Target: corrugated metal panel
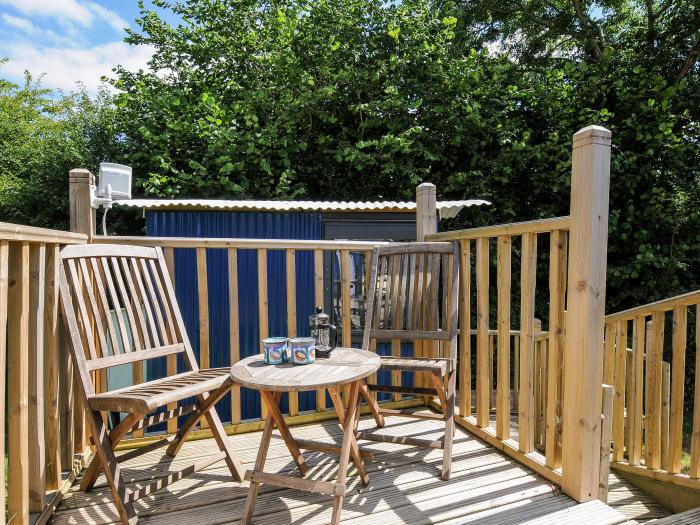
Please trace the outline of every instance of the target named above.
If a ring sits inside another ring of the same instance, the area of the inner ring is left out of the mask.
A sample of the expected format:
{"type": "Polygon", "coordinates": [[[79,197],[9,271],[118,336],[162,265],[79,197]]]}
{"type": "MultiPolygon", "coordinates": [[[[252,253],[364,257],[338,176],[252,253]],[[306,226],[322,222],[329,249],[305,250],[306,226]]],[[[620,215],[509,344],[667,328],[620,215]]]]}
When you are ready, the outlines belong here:
{"type": "MultiPolygon", "coordinates": [[[[133,199],[129,200],[116,201],[119,205],[142,208],[149,210],[160,209],[216,210],[237,211],[271,211],[280,212],[303,211],[336,212],[411,212],[416,210],[416,202],[390,201],[356,202],[336,201],[284,201],[262,200],[227,200],[205,199],[133,199]]],[[[454,217],[465,207],[484,205],[491,205],[488,201],[477,199],[450,201],[437,201],[436,206],[441,218],[445,219],[454,217]]]]}
{"type": "MultiPolygon", "coordinates": [[[[289,213],[167,210],[151,210],[146,213],[146,232],[148,236],[158,236],[300,239],[316,240],[322,238],[321,214],[313,212],[293,212],[289,213]]],[[[208,249],[207,256],[210,332],[210,367],[230,365],[229,341],[228,267],[226,250],[208,249]]],[[[257,353],[259,346],[258,290],[257,281],[257,255],[255,250],[238,250],[238,270],[240,337],[240,354],[244,357],[257,353]]],[[[175,278],[176,292],[183,316],[195,353],[199,358],[199,312],[197,296],[196,254],[194,249],[176,249],[175,254],[175,278]]],[[[287,334],[285,255],[282,251],[269,251],[268,256],[268,289],[269,335],[287,334]]],[[[299,335],[307,334],[307,313],[313,313],[313,253],[300,251],[296,253],[297,331],[299,335]]],[[[242,418],[247,419],[260,417],[260,397],[242,388],[242,418]]],[[[315,393],[300,393],[299,410],[315,410],[315,393]]],[[[149,363],[149,378],[161,377],[165,372],[165,361],[149,363]]],[[[230,421],[231,405],[228,396],[217,405],[223,421],[230,421]]],[[[283,408],[288,407],[285,399],[283,408]]]]}

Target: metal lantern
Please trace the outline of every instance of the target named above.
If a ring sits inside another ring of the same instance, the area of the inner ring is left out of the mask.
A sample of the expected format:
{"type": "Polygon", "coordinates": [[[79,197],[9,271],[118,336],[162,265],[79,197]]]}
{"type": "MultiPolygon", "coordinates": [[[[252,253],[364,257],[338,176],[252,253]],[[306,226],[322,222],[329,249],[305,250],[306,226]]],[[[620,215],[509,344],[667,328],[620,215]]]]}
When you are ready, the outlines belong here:
{"type": "Polygon", "coordinates": [[[309,327],[311,337],[315,340],[316,354],[316,358],[328,358],[335,347],[337,343],[337,328],[333,325],[329,323],[329,315],[323,312],[322,307],[317,306],[314,314],[309,316],[309,327]]]}

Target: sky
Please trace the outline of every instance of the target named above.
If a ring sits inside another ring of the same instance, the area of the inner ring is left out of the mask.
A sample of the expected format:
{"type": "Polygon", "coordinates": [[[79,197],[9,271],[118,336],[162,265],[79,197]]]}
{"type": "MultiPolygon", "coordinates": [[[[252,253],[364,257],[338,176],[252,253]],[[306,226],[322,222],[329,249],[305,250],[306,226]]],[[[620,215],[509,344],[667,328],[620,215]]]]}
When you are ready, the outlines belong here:
{"type": "Polygon", "coordinates": [[[0,0],[0,57],[10,59],[6,64],[0,64],[0,77],[22,83],[25,70],[29,70],[35,78],[43,74],[42,86],[52,88],[57,88],[69,91],[77,89],[76,82],[80,81],[89,92],[94,94],[100,84],[100,77],[104,75],[111,76],[111,69],[119,63],[131,70],[144,69],[152,52],[150,48],[143,46],[131,46],[123,42],[126,27],[136,28],[135,19],[138,15],[137,0],[0,0]]]}

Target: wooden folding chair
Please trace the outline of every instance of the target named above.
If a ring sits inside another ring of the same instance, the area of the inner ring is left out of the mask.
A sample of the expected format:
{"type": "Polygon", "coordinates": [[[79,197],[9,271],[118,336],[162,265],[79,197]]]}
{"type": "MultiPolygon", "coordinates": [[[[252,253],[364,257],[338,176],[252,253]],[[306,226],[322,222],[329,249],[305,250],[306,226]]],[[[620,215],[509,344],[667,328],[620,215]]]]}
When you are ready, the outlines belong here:
{"type": "Polygon", "coordinates": [[[80,383],[83,403],[88,413],[96,455],[80,482],[82,490],[90,490],[102,469],[112,493],[122,524],[138,523],[133,504],[136,500],[220,460],[225,460],[234,478],[239,481],[243,479],[243,468],[230,446],[214,406],[231,388],[230,368],[199,369],[188,338],[162,252],[159,248],[95,244],[65,247],[61,252],[60,289],[64,318],[70,337],[74,367],[80,383]],[[207,421],[221,452],[178,472],[173,472],[141,488],[129,489],[124,483],[119,463],[167,444],[166,454],[175,457],[189,433],[203,416],[207,421]],[[135,382],[142,381],[144,361],[181,354],[187,371],[106,392],[107,368],[129,364],[133,367],[135,382]],[[116,457],[114,448],[127,433],[188,415],[178,432],[153,444],[116,457]],[[126,413],[122,420],[110,430],[106,426],[108,413],[126,413]],[[159,408],[192,397],[192,404],[156,413],[159,408]]]}
{"type": "Polygon", "coordinates": [[[442,440],[430,440],[404,436],[397,441],[396,436],[385,436],[378,432],[358,432],[357,437],[362,439],[396,442],[408,445],[443,449],[442,479],[448,480],[450,476],[454,422],[457,358],[459,255],[457,243],[404,243],[378,247],[373,250],[370,288],[363,343],[365,349],[376,351],[377,340],[392,341],[392,356],[381,356],[381,368],[399,374],[403,371],[414,372],[414,382],[422,386],[383,386],[368,383],[360,392],[369,405],[378,427],[384,426],[384,415],[392,415],[445,421],[445,434],[442,440]],[[380,408],[372,392],[386,392],[438,396],[443,414],[429,414],[380,408]],[[401,355],[401,341],[413,342],[413,357],[405,357],[401,355]]]}

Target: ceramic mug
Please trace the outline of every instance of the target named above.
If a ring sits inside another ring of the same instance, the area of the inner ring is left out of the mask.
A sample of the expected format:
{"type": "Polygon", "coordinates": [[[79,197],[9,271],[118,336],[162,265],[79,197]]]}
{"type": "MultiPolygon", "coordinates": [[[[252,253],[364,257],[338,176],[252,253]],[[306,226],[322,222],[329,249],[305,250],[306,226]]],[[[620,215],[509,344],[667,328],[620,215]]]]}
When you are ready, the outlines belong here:
{"type": "Polygon", "coordinates": [[[271,337],[263,340],[264,358],[266,363],[270,365],[274,365],[286,363],[288,360],[287,354],[288,344],[288,338],[282,337],[271,337]]]}
{"type": "Polygon", "coordinates": [[[289,339],[289,347],[291,352],[292,360],[295,365],[303,365],[312,363],[316,360],[315,347],[315,342],[314,338],[306,337],[302,337],[298,338],[289,339]]]}

